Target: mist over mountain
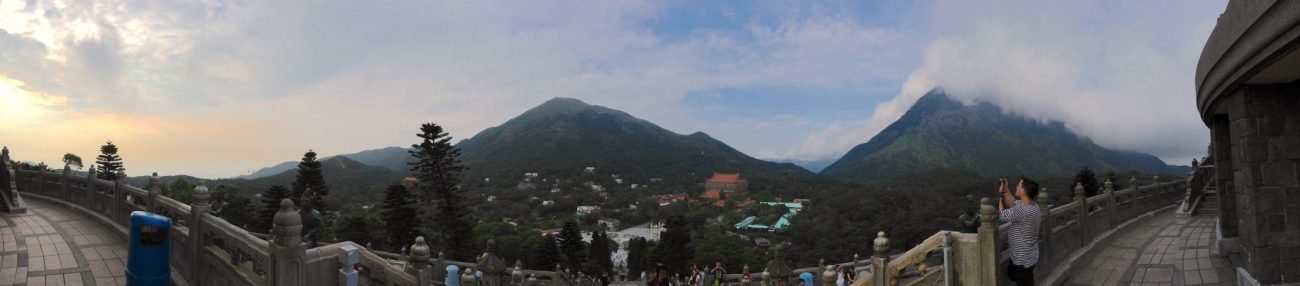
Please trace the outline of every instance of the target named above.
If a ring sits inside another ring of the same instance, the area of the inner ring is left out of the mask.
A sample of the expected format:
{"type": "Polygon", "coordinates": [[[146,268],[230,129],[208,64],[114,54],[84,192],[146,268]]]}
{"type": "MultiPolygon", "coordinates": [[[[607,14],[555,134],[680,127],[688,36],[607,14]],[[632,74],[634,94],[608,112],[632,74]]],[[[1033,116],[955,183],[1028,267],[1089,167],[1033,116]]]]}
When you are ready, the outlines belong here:
{"type": "Polygon", "coordinates": [[[952,98],[940,89],[935,89],[918,100],[903,116],[867,142],[854,147],[844,156],[821,172],[825,176],[854,181],[862,181],[887,178],[939,168],[970,171],[982,176],[1014,176],[1023,175],[1039,177],[1069,175],[1085,167],[1100,170],[1112,169],[1118,171],[1136,170],[1146,172],[1183,174],[1188,167],[1169,165],[1152,155],[1138,152],[1114,150],[1099,146],[1087,138],[1076,135],[1059,122],[1042,122],[1007,114],[992,104],[981,102],[968,106],[952,98]]]}

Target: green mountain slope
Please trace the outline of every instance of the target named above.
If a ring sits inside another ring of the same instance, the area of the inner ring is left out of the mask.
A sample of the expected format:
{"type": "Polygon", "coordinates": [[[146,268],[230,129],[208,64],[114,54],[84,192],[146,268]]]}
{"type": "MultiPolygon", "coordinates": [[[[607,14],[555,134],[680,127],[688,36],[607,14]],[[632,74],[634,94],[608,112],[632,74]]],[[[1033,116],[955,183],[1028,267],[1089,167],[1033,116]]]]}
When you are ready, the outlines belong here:
{"type": "Polygon", "coordinates": [[[753,158],[703,133],[698,132],[688,135],[677,134],[618,110],[590,105],[576,99],[554,98],[501,125],[487,129],[476,135],[457,144],[462,151],[461,159],[469,169],[466,174],[469,178],[492,177],[522,177],[523,173],[538,172],[543,176],[571,178],[581,174],[586,167],[595,167],[599,173],[614,174],[630,178],[661,178],[666,181],[681,180],[698,183],[714,172],[741,172],[747,177],[811,179],[813,174],[793,164],[773,163],[753,158]]]}
{"type": "MultiPolygon", "coordinates": [[[[331,192],[326,199],[326,203],[336,208],[343,205],[347,202],[380,201],[383,195],[383,191],[388,185],[398,183],[407,174],[380,167],[364,164],[344,156],[334,156],[322,160],[322,173],[331,192]]],[[[240,186],[243,190],[255,193],[262,193],[274,185],[290,186],[297,175],[297,166],[272,176],[250,179],[234,179],[226,181],[240,186]]]]}
{"type": "Polygon", "coordinates": [[[1037,177],[1067,175],[1076,172],[1083,167],[1090,167],[1095,170],[1113,169],[1118,171],[1137,170],[1146,172],[1185,173],[1186,167],[1170,166],[1154,156],[1142,153],[1107,149],[1071,132],[1060,122],[1043,123],[1017,116],[1004,114],[998,107],[988,103],[979,103],[967,107],[937,88],[919,99],[908,112],[866,143],[856,146],[840,159],[822,171],[821,175],[854,181],[878,179],[942,168],[970,171],[982,176],[1011,176],[1024,175],[1037,177]]]}

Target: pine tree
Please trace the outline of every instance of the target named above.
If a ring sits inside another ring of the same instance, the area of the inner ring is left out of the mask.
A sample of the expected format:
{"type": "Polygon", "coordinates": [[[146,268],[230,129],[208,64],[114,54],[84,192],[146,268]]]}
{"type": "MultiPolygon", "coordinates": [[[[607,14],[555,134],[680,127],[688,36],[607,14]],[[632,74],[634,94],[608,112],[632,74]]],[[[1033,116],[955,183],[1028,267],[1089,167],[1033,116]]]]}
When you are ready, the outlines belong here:
{"type": "Polygon", "coordinates": [[[474,258],[478,251],[473,245],[473,228],[470,223],[468,206],[463,206],[464,202],[459,185],[460,174],[464,169],[459,160],[460,151],[452,146],[450,142],[452,138],[438,125],[433,123],[426,123],[421,126],[421,133],[417,135],[422,141],[411,146],[415,150],[408,151],[416,160],[411,169],[419,183],[419,196],[422,203],[434,203],[436,208],[434,215],[435,230],[439,239],[448,248],[446,252],[453,260],[465,260],[474,258]]]}
{"type": "Polygon", "coordinates": [[[173,199],[187,204],[192,203],[193,191],[195,186],[182,176],[176,176],[164,194],[166,196],[173,199]]]}
{"type": "Polygon", "coordinates": [[[564,256],[564,265],[570,269],[577,271],[583,270],[585,260],[585,244],[582,239],[581,233],[579,229],[576,221],[570,221],[565,223],[560,233],[560,249],[564,256]]]}
{"type": "MultiPolygon", "coordinates": [[[[1087,167],[1085,167],[1076,174],[1074,181],[1075,184],[1081,184],[1083,185],[1086,196],[1090,197],[1098,194],[1099,185],[1094,172],[1087,167]]],[[[1069,189],[1070,197],[1073,197],[1073,192],[1075,185],[1071,185],[1069,189]]]]}
{"type": "Polygon", "coordinates": [[[628,241],[627,250],[628,248],[628,253],[626,261],[626,265],[629,277],[637,277],[644,269],[641,261],[645,259],[646,242],[644,238],[640,237],[635,237],[628,241]]]}
{"type": "Polygon", "coordinates": [[[101,146],[101,153],[97,158],[96,163],[99,167],[98,168],[97,178],[111,181],[117,179],[117,171],[125,171],[121,158],[118,154],[118,148],[109,140],[106,144],[101,146]]]}
{"type": "Polygon", "coordinates": [[[247,229],[255,226],[258,222],[258,215],[255,203],[249,194],[240,190],[237,186],[233,185],[227,184],[223,191],[222,199],[223,203],[219,216],[234,225],[247,229]]]}
{"type": "Polygon", "coordinates": [[[691,240],[689,231],[686,227],[687,223],[681,216],[675,216],[668,219],[665,227],[666,229],[660,236],[659,246],[655,248],[653,254],[654,258],[663,261],[666,268],[672,273],[685,269],[689,261],[694,255],[694,251],[689,245],[691,240]]]}
{"type": "Polygon", "coordinates": [[[394,184],[389,186],[386,192],[381,216],[385,224],[388,245],[394,248],[413,242],[418,233],[418,228],[420,223],[411,194],[405,186],[398,184],[394,184]]]}
{"type": "Polygon", "coordinates": [[[588,273],[599,278],[601,274],[613,274],[613,264],[611,256],[611,242],[604,230],[598,230],[592,234],[592,240],[588,249],[588,273]]]}
{"type": "Polygon", "coordinates": [[[337,220],[333,228],[333,232],[338,239],[349,241],[362,245],[375,242],[376,236],[374,229],[380,227],[381,223],[379,217],[372,213],[363,211],[342,212],[337,220]]]}
{"type": "Polygon", "coordinates": [[[308,150],[298,165],[298,173],[295,180],[292,185],[292,192],[290,196],[294,201],[296,206],[302,209],[307,209],[319,211],[323,209],[323,199],[329,192],[321,171],[322,163],[317,160],[317,155],[314,151],[308,150]]]}
{"type": "Polygon", "coordinates": [[[534,260],[535,264],[531,269],[538,269],[551,270],[562,262],[562,259],[557,238],[549,234],[544,236],[541,246],[534,260]]]}
{"type": "Polygon", "coordinates": [[[259,213],[258,224],[254,232],[265,233],[270,233],[275,215],[280,209],[280,205],[283,199],[289,197],[289,190],[281,185],[272,185],[267,191],[262,194],[261,201],[262,208],[259,213]]]}

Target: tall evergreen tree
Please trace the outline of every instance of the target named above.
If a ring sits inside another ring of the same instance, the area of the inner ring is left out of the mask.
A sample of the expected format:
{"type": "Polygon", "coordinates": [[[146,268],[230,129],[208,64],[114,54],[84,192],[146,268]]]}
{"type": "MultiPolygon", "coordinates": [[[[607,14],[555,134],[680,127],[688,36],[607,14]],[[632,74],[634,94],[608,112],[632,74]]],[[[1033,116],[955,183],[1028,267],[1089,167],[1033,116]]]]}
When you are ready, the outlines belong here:
{"type": "Polygon", "coordinates": [[[691,240],[689,230],[686,222],[684,218],[680,216],[673,216],[668,219],[665,226],[666,230],[661,234],[659,244],[655,249],[653,253],[654,258],[663,261],[670,273],[681,273],[687,266],[689,261],[694,255],[694,250],[689,245],[691,240]]]}
{"type": "Polygon", "coordinates": [[[534,259],[535,263],[531,269],[536,269],[551,270],[555,267],[563,262],[561,253],[558,242],[555,236],[547,234],[543,238],[542,244],[534,259]]]}
{"type": "Polygon", "coordinates": [[[234,225],[247,229],[256,227],[258,223],[258,218],[257,207],[251,196],[247,193],[242,191],[236,186],[228,183],[223,189],[223,193],[221,197],[222,205],[219,216],[234,225]]]}
{"type": "MultiPolygon", "coordinates": [[[[1077,173],[1074,180],[1074,183],[1083,185],[1086,196],[1090,197],[1098,194],[1099,184],[1095,174],[1090,168],[1085,167],[1077,173]]],[[[1073,192],[1075,185],[1071,185],[1069,189],[1070,197],[1073,197],[1073,192]]]]}
{"type": "Polygon", "coordinates": [[[420,224],[412,195],[405,186],[398,184],[394,184],[389,186],[386,192],[381,216],[385,224],[388,245],[394,248],[413,242],[418,233],[418,228],[420,224]]]}
{"type": "Polygon", "coordinates": [[[613,264],[611,256],[611,242],[603,229],[592,233],[592,240],[588,249],[588,273],[599,278],[601,274],[613,274],[613,264]]]}
{"type": "Polygon", "coordinates": [[[570,269],[576,271],[581,271],[585,263],[585,246],[577,221],[570,221],[565,223],[560,233],[560,249],[564,257],[564,265],[570,269]]]}
{"type": "Polygon", "coordinates": [[[253,232],[265,233],[269,234],[272,227],[274,216],[280,209],[281,201],[289,196],[289,189],[281,185],[272,185],[267,191],[262,194],[261,201],[262,208],[259,213],[258,224],[253,232]]]}
{"type": "Polygon", "coordinates": [[[176,176],[164,193],[165,196],[187,204],[192,203],[193,191],[195,186],[182,176],[176,176]]]}
{"type": "Polygon", "coordinates": [[[314,151],[308,150],[298,165],[297,175],[292,185],[292,191],[289,196],[294,200],[296,206],[302,209],[309,209],[319,211],[323,209],[323,198],[328,195],[329,191],[321,171],[322,167],[322,163],[317,160],[317,155],[314,151]]]}
{"type": "Polygon", "coordinates": [[[645,238],[639,237],[635,237],[628,241],[628,253],[626,261],[626,265],[629,277],[638,277],[641,272],[646,270],[642,262],[647,259],[646,255],[647,245],[645,238]]]}
{"type": "Polygon", "coordinates": [[[376,241],[377,236],[373,230],[381,226],[380,218],[371,212],[363,211],[346,211],[341,213],[333,227],[333,233],[337,239],[354,242],[358,244],[365,245],[376,241]]]}
{"type": "Polygon", "coordinates": [[[117,171],[125,171],[121,158],[118,154],[118,148],[109,140],[106,144],[101,146],[101,154],[97,157],[96,162],[98,166],[97,178],[105,180],[115,180],[117,177],[117,171]]]}
{"type": "Polygon", "coordinates": [[[469,207],[464,205],[460,187],[460,174],[464,169],[459,160],[460,151],[452,146],[450,142],[452,138],[438,125],[433,123],[427,123],[420,126],[421,133],[416,136],[422,139],[420,143],[411,145],[413,150],[407,152],[416,159],[411,168],[419,183],[421,203],[435,203],[434,219],[436,235],[447,248],[447,253],[453,259],[459,260],[472,259],[479,251],[473,246],[474,240],[469,217],[469,207]]]}

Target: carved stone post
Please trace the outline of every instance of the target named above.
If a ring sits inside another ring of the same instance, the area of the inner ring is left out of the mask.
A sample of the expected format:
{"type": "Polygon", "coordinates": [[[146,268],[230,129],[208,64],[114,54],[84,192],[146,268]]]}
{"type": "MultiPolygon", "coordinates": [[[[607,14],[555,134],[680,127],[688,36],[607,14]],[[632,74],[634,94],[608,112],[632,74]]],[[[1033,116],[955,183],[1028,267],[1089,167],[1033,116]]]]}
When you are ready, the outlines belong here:
{"type": "Polygon", "coordinates": [[[150,212],[155,212],[157,205],[157,198],[161,191],[161,183],[157,173],[155,171],[150,178],[148,187],[147,188],[148,192],[148,196],[147,206],[146,210],[150,212]]]}
{"type": "Polygon", "coordinates": [[[410,247],[409,264],[411,266],[407,269],[407,273],[415,276],[419,285],[431,285],[433,280],[432,269],[428,268],[428,263],[431,251],[425,242],[425,240],[421,235],[415,239],[415,243],[410,247]]]}
{"type": "Polygon", "coordinates": [[[525,286],[533,286],[538,285],[537,280],[537,278],[535,274],[530,274],[528,278],[525,283],[526,283],[525,286]]]}
{"type": "MultiPolygon", "coordinates": [[[[823,266],[824,270],[821,275],[822,284],[820,285],[827,286],[836,285],[835,281],[837,272],[836,274],[833,264],[832,266],[823,266]]],[[[821,263],[819,264],[824,264],[824,258],[821,263]]]]}
{"type": "MultiPolygon", "coordinates": [[[[189,280],[191,285],[202,286],[204,281],[201,270],[204,269],[201,258],[205,247],[203,241],[203,235],[205,226],[202,222],[202,217],[210,210],[209,196],[210,198],[209,190],[204,181],[200,181],[199,185],[194,189],[193,200],[189,221],[189,238],[188,242],[191,247],[191,275],[189,280]]],[[[150,207],[149,211],[153,211],[152,205],[154,193],[151,191],[150,198],[150,207]]]]}
{"type": "Polygon", "coordinates": [[[1117,202],[1113,184],[1110,179],[1107,179],[1103,185],[1105,195],[1107,196],[1106,206],[1108,219],[1109,219],[1109,229],[1113,229],[1119,224],[1118,217],[1117,202]]]}
{"type": "Polygon", "coordinates": [[[763,286],[772,286],[771,279],[771,274],[768,270],[764,269],[766,270],[761,274],[761,280],[760,285],[763,286]]]}
{"type": "Polygon", "coordinates": [[[889,255],[888,256],[889,245],[889,241],[884,231],[880,231],[873,242],[873,250],[872,267],[874,271],[872,285],[891,285],[892,275],[888,269],[889,255]]]}
{"type": "Polygon", "coordinates": [[[269,284],[273,286],[299,286],[305,284],[304,269],[305,265],[306,247],[302,240],[302,218],[295,209],[292,199],[285,199],[281,201],[280,209],[273,218],[272,241],[269,246],[270,260],[270,270],[267,275],[269,284]]]}
{"type": "Polygon", "coordinates": [[[89,204],[91,195],[97,192],[96,190],[98,185],[96,180],[97,180],[96,174],[97,174],[95,167],[93,166],[88,168],[87,180],[86,193],[85,201],[89,204]]]}
{"type": "Polygon", "coordinates": [[[1084,188],[1081,183],[1076,183],[1074,190],[1074,200],[1077,204],[1077,221],[1080,232],[1080,240],[1085,246],[1090,239],[1088,228],[1087,217],[1089,212],[1089,208],[1087,204],[1087,198],[1084,192],[1084,188]]]}
{"type": "MultiPolygon", "coordinates": [[[[522,262],[519,260],[517,260],[511,272],[511,281],[510,285],[522,286],[524,282],[524,275],[522,271],[522,262]]],[[[425,285],[424,283],[420,285],[425,285]]]]}
{"type": "Polygon", "coordinates": [[[122,225],[129,225],[128,218],[127,216],[123,216],[120,208],[123,200],[124,201],[125,173],[119,169],[116,173],[116,178],[114,181],[114,187],[112,195],[113,201],[110,208],[111,212],[111,219],[122,225]]]}
{"type": "MultiPolygon", "coordinates": [[[[1040,239],[1041,243],[1039,244],[1040,250],[1040,258],[1045,258],[1050,257],[1049,253],[1051,242],[1051,234],[1054,227],[1050,218],[1052,205],[1046,203],[1050,198],[1047,188],[1041,188],[1038,194],[1037,202],[1040,208],[1040,239]]],[[[1047,259],[1040,259],[1040,263],[1047,261],[1047,259]]]]}
{"type": "MultiPolygon", "coordinates": [[[[446,262],[445,252],[441,251],[438,254],[437,260],[434,263],[433,267],[436,269],[446,269],[448,265],[446,262]]],[[[433,279],[436,281],[441,280],[445,281],[450,277],[446,276],[448,272],[436,271],[433,279]]]]}
{"type": "Polygon", "coordinates": [[[461,280],[464,286],[475,286],[479,285],[475,273],[475,269],[471,268],[465,268],[462,273],[460,277],[461,280]]]}
{"type": "Polygon", "coordinates": [[[69,187],[71,171],[69,165],[65,164],[62,175],[61,182],[59,189],[59,195],[55,197],[71,202],[69,191],[69,187]]]}
{"type": "Polygon", "coordinates": [[[484,276],[479,279],[479,284],[487,286],[502,286],[508,271],[507,266],[503,260],[496,256],[494,252],[495,248],[495,240],[490,239],[487,243],[486,250],[479,258],[477,262],[478,271],[482,272],[484,276]]]}
{"type": "Polygon", "coordinates": [[[751,282],[750,272],[749,267],[746,263],[743,267],[742,275],[741,280],[741,285],[744,286],[749,286],[751,282]]]}
{"type": "MultiPolygon", "coordinates": [[[[996,234],[997,226],[995,217],[996,211],[990,202],[989,198],[985,197],[980,199],[980,218],[981,224],[977,233],[977,239],[979,255],[979,274],[981,279],[979,285],[997,285],[998,278],[997,263],[998,263],[997,256],[996,234]]],[[[885,284],[874,284],[877,285],[887,285],[885,284]]]]}

